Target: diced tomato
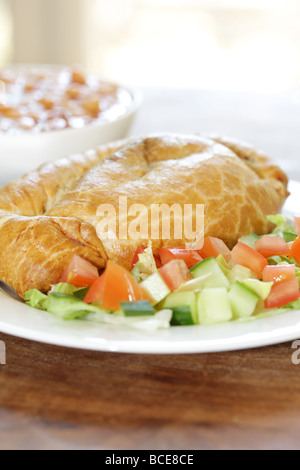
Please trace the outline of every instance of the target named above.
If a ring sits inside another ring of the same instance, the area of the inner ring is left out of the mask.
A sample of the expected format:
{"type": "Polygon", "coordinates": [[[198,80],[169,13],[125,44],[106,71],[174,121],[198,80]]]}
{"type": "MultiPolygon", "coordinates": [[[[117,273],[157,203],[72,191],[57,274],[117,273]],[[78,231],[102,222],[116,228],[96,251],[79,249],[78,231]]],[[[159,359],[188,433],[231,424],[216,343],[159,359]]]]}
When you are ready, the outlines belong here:
{"type": "Polygon", "coordinates": [[[159,269],[160,273],[170,290],[173,291],[177,289],[188,281],[192,279],[192,276],[184,261],[182,260],[173,260],[159,269]]]}
{"type": "Polygon", "coordinates": [[[186,264],[188,268],[189,268],[197,264],[203,260],[197,251],[181,247],[176,248],[163,248],[159,250],[159,254],[162,264],[163,265],[167,264],[171,261],[178,259],[183,260],[186,264]]]}
{"type": "Polygon", "coordinates": [[[220,239],[213,237],[206,237],[204,240],[204,244],[202,249],[198,251],[200,255],[204,259],[212,257],[217,258],[218,256],[222,254],[227,262],[229,262],[231,258],[231,252],[224,242],[220,239]]]}
{"type": "Polygon", "coordinates": [[[143,253],[144,253],[145,249],[143,246],[139,246],[141,247],[138,247],[134,255],[131,267],[131,269],[132,271],[135,266],[139,261],[139,255],[143,253]]]}
{"type": "Polygon", "coordinates": [[[273,286],[271,292],[269,296],[265,302],[265,308],[276,308],[281,307],[285,305],[298,299],[300,295],[299,284],[297,278],[278,283],[273,286]]]}
{"type": "Polygon", "coordinates": [[[273,282],[276,284],[290,280],[295,279],[296,277],[296,267],[293,263],[292,265],[274,266],[268,266],[264,269],[263,274],[263,281],[266,282],[273,282]]]}
{"type": "Polygon", "coordinates": [[[99,302],[99,303],[103,301],[104,290],[105,284],[105,279],[106,273],[104,272],[94,283],[90,288],[84,299],[85,304],[86,303],[94,303],[99,302]]]}
{"type": "Polygon", "coordinates": [[[260,238],[255,244],[255,249],[266,258],[273,256],[285,256],[289,254],[290,248],[283,238],[279,237],[266,236],[260,238]]]}
{"type": "Polygon", "coordinates": [[[159,256],[154,254],[154,257],[157,269],[160,269],[163,265],[159,256]]]}
{"type": "Polygon", "coordinates": [[[298,264],[300,264],[300,237],[298,237],[293,243],[291,249],[290,248],[290,253],[289,255],[290,259],[295,259],[298,264]]]}
{"type": "Polygon", "coordinates": [[[60,280],[60,282],[63,282],[71,284],[77,287],[82,287],[82,288],[91,286],[99,276],[98,269],[93,265],[89,262],[75,254],[60,280]]]}
{"type": "Polygon", "coordinates": [[[262,274],[264,269],[268,264],[267,260],[259,253],[254,249],[247,245],[241,242],[239,242],[232,251],[232,263],[244,266],[248,268],[258,275],[258,279],[262,279],[262,274]]]}
{"type": "Polygon", "coordinates": [[[296,217],[296,216],[294,217],[295,221],[295,233],[299,235],[300,235],[300,217],[296,217]]]}
{"type": "Polygon", "coordinates": [[[120,302],[133,302],[147,300],[152,301],[152,300],[148,293],[138,284],[130,273],[126,269],[111,261],[108,261],[107,267],[102,281],[96,281],[88,293],[84,301],[90,303],[102,301],[102,308],[106,310],[120,310],[120,302]]]}

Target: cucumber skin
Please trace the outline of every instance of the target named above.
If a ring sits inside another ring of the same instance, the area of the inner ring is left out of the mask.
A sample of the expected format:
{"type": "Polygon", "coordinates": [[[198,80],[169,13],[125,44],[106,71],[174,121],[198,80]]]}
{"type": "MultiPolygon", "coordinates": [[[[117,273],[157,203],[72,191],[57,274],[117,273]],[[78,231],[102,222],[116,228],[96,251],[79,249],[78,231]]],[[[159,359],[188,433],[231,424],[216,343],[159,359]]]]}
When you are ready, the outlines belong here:
{"type": "Polygon", "coordinates": [[[171,322],[171,326],[190,326],[195,325],[192,313],[190,307],[186,306],[184,307],[178,307],[170,308],[173,312],[173,316],[171,322]]]}
{"type": "Polygon", "coordinates": [[[122,302],[120,305],[125,317],[130,317],[149,316],[153,316],[155,315],[155,311],[150,302],[148,301],[139,301],[137,302],[122,302]]]}
{"type": "Polygon", "coordinates": [[[189,269],[192,274],[197,272],[199,267],[202,266],[202,267],[207,264],[211,262],[213,261],[211,260],[215,260],[216,262],[215,258],[212,257],[208,258],[207,258],[202,261],[201,261],[197,264],[189,269]]]}
{"type": "Polygon", "coordinates": [[[168,296],[162,306],[162,309],[169,309],[173,310],[175,308],[186,307],[190,308],[194,324],[199,324],[198,317],[197,307],[196,300],[196,295],[192,290],[187,292],[173,293],[168,296]]]}

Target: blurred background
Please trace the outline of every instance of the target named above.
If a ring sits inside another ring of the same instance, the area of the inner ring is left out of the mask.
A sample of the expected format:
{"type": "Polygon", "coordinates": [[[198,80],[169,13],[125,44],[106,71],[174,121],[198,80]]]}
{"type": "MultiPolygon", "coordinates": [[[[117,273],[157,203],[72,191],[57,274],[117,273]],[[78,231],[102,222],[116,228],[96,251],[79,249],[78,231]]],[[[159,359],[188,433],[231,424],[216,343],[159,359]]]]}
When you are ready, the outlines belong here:
{"type": "Polygon", "coordinates": [[[80,63],[90,71],[94,71],[111,80],[139,86],[158,86],[249,91],[279,91],[298,87],[300,80],[300,30],[299,26],[300,0],[74,0],[0,0],[0,63],[16,62],[73,64],[80,63]]]}
{"type": "Polygon", "coordinates": [[[300,180],[300,168],[298,164],[300,152],[299,130],[300,126],[300,32],[299,24],[300,0],[0,0],[0,66],[11,63],[81,64],[88,72],[95,72],[103,78],[127,85],[141,88],[144,99],[142,108],[130,133],[136,135],[159,131],[168,131],[184,133],[212,133],[226,134],[252,143],[278,160],[291,178],[300,180]]]}

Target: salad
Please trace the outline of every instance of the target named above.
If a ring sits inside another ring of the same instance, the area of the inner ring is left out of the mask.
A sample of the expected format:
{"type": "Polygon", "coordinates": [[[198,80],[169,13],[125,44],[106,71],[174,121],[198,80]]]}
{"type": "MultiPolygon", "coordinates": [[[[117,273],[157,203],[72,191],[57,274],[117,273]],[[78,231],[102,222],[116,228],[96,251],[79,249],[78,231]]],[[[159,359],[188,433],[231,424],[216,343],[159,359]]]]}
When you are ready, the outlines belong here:
{"type": "Polygon", "coordinates": [[[291,225],[282,214],[267,217],[276,227],[274,231],[268,235],[260,236],[254,234],[241,238],[231,252],[222,240],[212,237],[205,238],[203,248],[197,251],[185,247],[163,248],[155,255],[150,243],[148,247],[139,247],[132,262],[131,272],[109,260],[104,274],[99,275],[97,268],[87,261],[75,255],[58,284],[53,286],[49,293],[45,294],[35,289],[28,291],[25,296],[26,305],[46,311],[64,320],[74,320],[81,319],[109,324],[122,325],[152,331],[178,326],[209,325],[234,321],[248,321],[269,316],[282,314],[300,308],[300,217],[295,217],[295,225],[291,225]]]}

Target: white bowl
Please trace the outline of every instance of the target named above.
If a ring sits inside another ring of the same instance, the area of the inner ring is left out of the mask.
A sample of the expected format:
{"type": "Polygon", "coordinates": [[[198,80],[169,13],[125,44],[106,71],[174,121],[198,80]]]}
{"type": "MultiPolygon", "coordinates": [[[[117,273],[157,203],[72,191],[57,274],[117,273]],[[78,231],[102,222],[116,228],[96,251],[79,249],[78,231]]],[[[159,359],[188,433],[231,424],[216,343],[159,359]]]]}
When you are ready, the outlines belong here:
{"type": "MultiPolygon", "coordinates": [[[[92,123],[80,129],[69,129],[34,134],[29,132],[16,136],[0,133],[0,185],[37,168],[42,164],[48,161],[83,152],[96,147],[99,145],[126,137],[136,113],[140,106],[142,101],[142,97],[139,91],[124,87],[132,96],[132,102],[127,111],[122,115],[116,119],[110,122],[92,123]]],[[[42,64],[41,68],[46,68],[42,64]]]]}

